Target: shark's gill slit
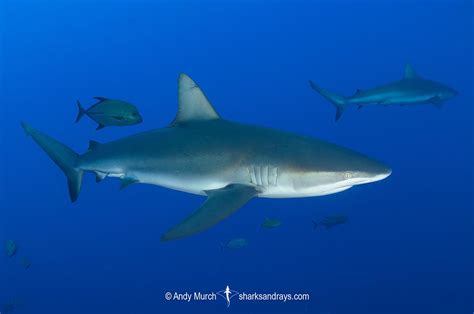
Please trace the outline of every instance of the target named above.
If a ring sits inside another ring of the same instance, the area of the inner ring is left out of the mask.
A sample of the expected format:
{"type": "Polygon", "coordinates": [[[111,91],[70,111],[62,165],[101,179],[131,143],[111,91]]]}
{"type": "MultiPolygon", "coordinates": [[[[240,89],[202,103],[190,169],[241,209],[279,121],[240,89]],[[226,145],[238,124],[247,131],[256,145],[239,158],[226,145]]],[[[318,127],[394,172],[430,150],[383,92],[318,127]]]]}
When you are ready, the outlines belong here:
{"type": "Polygon", "coordinates": [[[256,172],[257,184],[258,186],[262,186],[262,181],[261,170],[261,166],[256,166],[256,172]]]}
{"type": "Polygon", "coordinates": [[[269,175],[269,170],[268,166],[264,166],[263,169],[263,178],[264,178],[263,182],[264,186],[268,186],[269,184],[269,180],[268,173],[269,175]]]}
{"type": "Polygon", "coordinates": [[[278,185],[279,169],[280,168],[276,167],[274,169],[275,173],[274,178],[274,185],[276,186],[278,185]]]}
{"type": "Polygon", "coordinates": [[[255,185],[257,185],[257,181],[256,176],[255,166],[253,164],[251,167],[252,183],[255,185]]]}

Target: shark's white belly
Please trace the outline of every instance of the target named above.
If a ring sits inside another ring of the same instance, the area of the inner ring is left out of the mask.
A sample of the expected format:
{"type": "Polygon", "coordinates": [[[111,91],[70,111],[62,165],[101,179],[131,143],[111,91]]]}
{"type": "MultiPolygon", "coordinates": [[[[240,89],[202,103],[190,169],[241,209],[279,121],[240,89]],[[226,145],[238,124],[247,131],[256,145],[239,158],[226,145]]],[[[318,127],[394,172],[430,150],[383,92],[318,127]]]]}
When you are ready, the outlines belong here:
{"type": "Polygon", "coordinates": [[[269,198],[295,198],[321,196],[341,192],[352,187],[345,182],[318,185],[303,189],[295,188],[294,180],[290,176],[283,174],[278,174],[278,170],[268,169],[252,170],[244,169],[230,173],[224,173],[218,176],[214,175],[208,175],[192,176],[187,173],[159,174],[148,172],[137,173],[130,172],[126,174],[135,178],[141,183],[156,185],[183,192],[200,195],[206,195],[205,191],[220,189],[231,184],[246,184],[254,186],[260,191],[258,197],[269,198]],[[266,176],[270,171],[275,171],[273,175],[271,173],[266,176]]]}

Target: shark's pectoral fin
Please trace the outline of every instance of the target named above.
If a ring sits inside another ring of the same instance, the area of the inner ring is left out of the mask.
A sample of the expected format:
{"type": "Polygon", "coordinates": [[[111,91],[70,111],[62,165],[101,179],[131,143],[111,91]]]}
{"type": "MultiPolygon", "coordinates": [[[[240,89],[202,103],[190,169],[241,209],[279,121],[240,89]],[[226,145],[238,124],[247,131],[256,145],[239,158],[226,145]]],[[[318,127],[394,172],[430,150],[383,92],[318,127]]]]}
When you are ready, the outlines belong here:
{"type": "Polygon", "coordinates": [[[443,105],[443,101],[440,97],[436,96],[431,98],[427,101],[432,104],[439,109],[441,109],[443,105]]]}
{"type": "Polygon", "coordinates": [[[226,218],[235,212],[252,198],[258,194],[258,192],[254,187],[240,184],[232,184],[221,189],[206,191],[208,198],[202,206],[179,224],[171,229],[161,237],[161,241],[166,241],[173,240],[189,236],[205,230],[213,226],[226,218]]]}

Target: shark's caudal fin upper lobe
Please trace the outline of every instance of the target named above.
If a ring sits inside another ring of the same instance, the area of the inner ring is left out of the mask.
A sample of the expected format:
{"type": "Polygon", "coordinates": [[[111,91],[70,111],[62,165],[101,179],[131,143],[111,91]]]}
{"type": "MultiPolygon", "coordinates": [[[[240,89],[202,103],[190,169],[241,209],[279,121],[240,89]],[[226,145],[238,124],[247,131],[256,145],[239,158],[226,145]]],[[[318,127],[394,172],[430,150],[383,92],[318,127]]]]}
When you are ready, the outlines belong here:
{"type": "Polygon", "coordinates": [[[35,142],[39,145],[54,162],[63,171],[67,178],[70,198],[72,202],[76,201],[80,192],[82,182],[83,172],[82,170],[76,167],[79,157],[79,155],[66,146],[47,135],[33,128],[29,125],[23,122],[21,124],[26,133],[32,137],[35,142]]]}
{"type": "Polygon", "coordinates": [[[345,97],[338,95],[320,87],[313,82],[309,81],[311,88],[318,92],[318,93],[332,103],[336,108],[336,115],[335,120],[338,121],[341,117],[345,109],[347,104],[347,100],[345,97]]]}

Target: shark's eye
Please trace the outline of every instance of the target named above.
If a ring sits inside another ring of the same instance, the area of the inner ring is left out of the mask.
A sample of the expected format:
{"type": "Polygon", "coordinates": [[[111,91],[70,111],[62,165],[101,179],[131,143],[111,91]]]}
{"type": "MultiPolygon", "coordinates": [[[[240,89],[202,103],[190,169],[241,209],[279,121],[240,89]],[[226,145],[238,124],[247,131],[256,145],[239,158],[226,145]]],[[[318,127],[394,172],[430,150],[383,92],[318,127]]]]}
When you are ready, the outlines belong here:
{"type": "Polygon", "coordinates": [[[344,178],[347,179],[351,179],[352,177],[352,173],[350,172],[345,172],[344,174],[344,178]]]}

